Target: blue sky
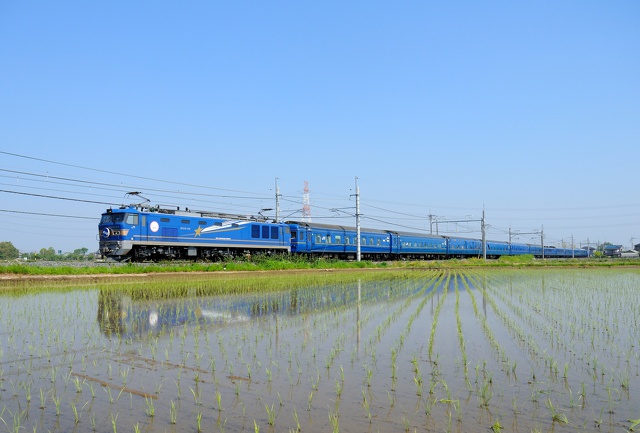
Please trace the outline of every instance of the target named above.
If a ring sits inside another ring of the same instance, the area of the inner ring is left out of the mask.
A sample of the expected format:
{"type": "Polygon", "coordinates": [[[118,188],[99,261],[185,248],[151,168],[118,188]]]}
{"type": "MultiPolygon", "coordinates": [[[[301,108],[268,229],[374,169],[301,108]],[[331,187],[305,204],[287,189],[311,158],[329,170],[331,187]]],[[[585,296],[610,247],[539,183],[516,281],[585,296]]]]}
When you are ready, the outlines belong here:
{"type": "MultiPolygon", "coordinates": [[[[126,191],[142,191],[155,203],[247,214],[274,207],[276,177],[283,199],[283,215],[299,219],[304,181],[308,181],[313,221],[354,225],[354,178],[358,177],[364,227],[429,230],[429,213],[443,220],[479,219],[485,207],[489,239],[506,240],[508,230],[530,232],[544,228],[546,243],[607,241],[630,246],[631,237],[640,238],[640,199],[637,192],[640,122],[640,3],[636,1],[346,2],[10,2],[0,3],[0,240],[10,241],[21,250],[96,248],[97,219],[108,203],[130,203],[126,191]]],[[[440,232],[480,237],[480,223],[439,223],[440,232]]],[[[539,243],[539,236],[523,235],[516,240],[539,243]]]]}

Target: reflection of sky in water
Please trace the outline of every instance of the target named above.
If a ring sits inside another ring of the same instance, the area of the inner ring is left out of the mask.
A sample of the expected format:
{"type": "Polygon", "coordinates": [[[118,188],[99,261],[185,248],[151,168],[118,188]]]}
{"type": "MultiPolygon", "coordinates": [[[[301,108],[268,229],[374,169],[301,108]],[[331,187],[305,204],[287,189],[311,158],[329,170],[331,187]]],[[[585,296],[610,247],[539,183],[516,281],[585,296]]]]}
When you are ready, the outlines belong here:
{"type": "Polygon", "coordinates": [[[57,351],[79,347],[91,348],[104,344],[104,338],[100,336],[99,327],[95,319],[95,313],[99,291],[95,289],[85,289],[60,292],[46,292],[22,296],[0,296],[0,342],[5,350],[5,361],[8,357],[19,359],[28,356],[49,356],[57,351]]]}

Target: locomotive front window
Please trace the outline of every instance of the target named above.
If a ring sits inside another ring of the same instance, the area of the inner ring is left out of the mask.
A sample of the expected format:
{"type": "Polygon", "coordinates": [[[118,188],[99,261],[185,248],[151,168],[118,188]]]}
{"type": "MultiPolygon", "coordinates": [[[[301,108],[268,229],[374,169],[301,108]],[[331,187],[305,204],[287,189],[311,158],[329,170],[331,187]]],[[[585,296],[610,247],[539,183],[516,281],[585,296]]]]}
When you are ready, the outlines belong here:
{"type": "Polygon", "coordinates": [[[113,213],[109,214],[104,214],[101,219],[101,224],[118,223],[124,221],[125,215],[124,213],[113,213]]]}
{"type": "Polygon", "coordinates": [[[126,219],[126,223],[130,225],[138,225],[138,221],[139,217],[138,214],[127,214],[126,219]]]}

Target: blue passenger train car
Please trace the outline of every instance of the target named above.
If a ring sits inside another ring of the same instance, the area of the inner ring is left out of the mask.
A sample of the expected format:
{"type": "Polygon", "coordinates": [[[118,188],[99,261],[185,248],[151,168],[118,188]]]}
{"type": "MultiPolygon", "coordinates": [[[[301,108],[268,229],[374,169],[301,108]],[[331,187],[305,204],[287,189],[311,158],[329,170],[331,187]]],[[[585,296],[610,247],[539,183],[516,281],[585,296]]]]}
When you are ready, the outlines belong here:
{"type": "Polygon", "coordinates": [[[447,248],[447,257],[460,258],[477,257],[482,256],[483,252],[482,240],[456,237],[448,237],[447,248]]]}
{"type": "MultiPolygon", "coordinates": [[[[289,226],[291,239],[291,252],[311,256],[321,256],[329,258],[354,259],[357,253],[357,230],[353,227],[349,227],[316,223],[292,221],[285,223],[289,226]]],[[[366,259],[371,258],[392,258],[392,240],[389,232],[382,230],[362,229],[360,236],[361,257],[366,259]]]]}
{"type": "Polygon", "coordinates": [[[403,259],[432,259],[445,258],[447,253],[447,238],[443,236],[405,232],[391,232],[393,238],[394,247],[393,252],[403,259]]]}

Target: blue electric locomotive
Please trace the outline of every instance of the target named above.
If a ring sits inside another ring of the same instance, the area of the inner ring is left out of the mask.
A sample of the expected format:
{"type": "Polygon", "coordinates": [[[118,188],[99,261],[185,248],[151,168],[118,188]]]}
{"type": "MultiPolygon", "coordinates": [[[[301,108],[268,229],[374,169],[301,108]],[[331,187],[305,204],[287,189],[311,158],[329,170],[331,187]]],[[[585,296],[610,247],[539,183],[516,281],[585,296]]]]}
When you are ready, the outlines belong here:
{"type": "Polygon", "coordinates": [[[99,226],[99,251],[103,256],[117,260],[130,260],[134,261],[172,259],[211,259],[255,253],[266,253],[291,252],[291,238],[289,228],[286,224],[270,222],[266,220],[221,214],[153,208],[140,205],[133,205],[116,209],[108,209],[102,216],[99,226]]]}

